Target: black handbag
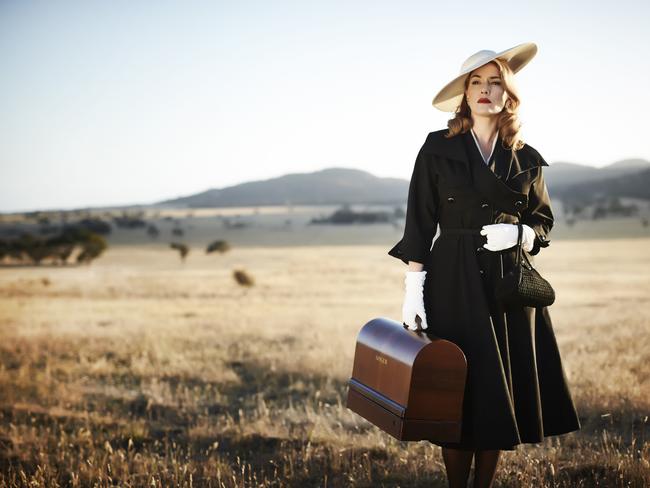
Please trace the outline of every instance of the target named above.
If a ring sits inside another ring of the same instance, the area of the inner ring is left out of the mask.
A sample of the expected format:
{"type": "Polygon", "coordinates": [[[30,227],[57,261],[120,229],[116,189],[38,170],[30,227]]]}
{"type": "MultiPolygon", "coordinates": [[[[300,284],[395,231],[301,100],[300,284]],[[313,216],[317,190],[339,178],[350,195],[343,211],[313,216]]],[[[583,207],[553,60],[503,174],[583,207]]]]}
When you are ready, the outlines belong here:
{"type": "Polygon", "coordinates": [[[516,247],[516,258],[514,267],[498,282],[495,288],[495,295],[498,300],[505,304],[532,307],[542,307],[551,305],[555,300],[555,291],[547,280],[543,278],[537,270],[532,266],[522,248],[522,242],[523,226],[519,218],[518,224],[518,237],[516,247]]]}

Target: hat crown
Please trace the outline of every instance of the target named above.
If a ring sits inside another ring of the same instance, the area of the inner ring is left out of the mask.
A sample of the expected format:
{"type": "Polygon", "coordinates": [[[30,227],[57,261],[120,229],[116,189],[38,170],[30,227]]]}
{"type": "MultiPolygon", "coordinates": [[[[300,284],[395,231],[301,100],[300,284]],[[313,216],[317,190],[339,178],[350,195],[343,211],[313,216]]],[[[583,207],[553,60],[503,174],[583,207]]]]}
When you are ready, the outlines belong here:
{"type": "Polygon", "coordinates": [[[460,74],[464,73],[469,71],[476,67],[478,67],[485,63],[485,61],[490,60],[495,58],[497,53],[491,50],[480,50],[469,57],[462,63],[460,74]]]}

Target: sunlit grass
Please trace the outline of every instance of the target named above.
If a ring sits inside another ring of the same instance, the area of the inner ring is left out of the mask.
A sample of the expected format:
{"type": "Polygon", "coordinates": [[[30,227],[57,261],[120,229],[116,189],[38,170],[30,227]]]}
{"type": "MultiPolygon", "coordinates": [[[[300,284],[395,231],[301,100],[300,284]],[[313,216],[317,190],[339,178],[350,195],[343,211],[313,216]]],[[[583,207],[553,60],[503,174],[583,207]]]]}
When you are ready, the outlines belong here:
{"type": "MultiPolygon", "coordinates": [[[[345,408],[346,382],[351,371],[356,335],[363,323],[377,316],[400,318],[404,264],[386,255],[387,247],[336,247],[236,249],[222,256],[193,255],[183,266],[172,252],[115,247],[90,267],[0,269],[0,486],[274,486],[402,486],[447,486],[439,447],[426,443],[400,443],[345,408]],[[241,287],[233,278],[233,269],[243,269],[255,280],[252,287],[241,287]]],[[[555,242],[537,258],[537,264],[559,295],[550,311],[583,430],[503,453],[495,486],[577,487],[650,485],[650,455],[646,433],[650,410],[650,262],[649,239],[555,242]]]]}

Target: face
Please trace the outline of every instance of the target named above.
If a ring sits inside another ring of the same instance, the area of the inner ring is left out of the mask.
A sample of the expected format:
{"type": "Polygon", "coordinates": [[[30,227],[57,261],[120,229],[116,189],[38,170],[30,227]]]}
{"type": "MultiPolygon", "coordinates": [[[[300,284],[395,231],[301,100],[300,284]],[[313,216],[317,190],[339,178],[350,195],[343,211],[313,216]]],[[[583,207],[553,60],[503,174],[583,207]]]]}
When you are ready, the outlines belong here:
{"type": "Polygon", "coordinates": [[[468,104],[473,116],[488,116],[500,113],[504,107],[508,96],[504,88],[499,69],[494,63],[489,63],[471,72],[468,86],[465,92],[468,104]]]}

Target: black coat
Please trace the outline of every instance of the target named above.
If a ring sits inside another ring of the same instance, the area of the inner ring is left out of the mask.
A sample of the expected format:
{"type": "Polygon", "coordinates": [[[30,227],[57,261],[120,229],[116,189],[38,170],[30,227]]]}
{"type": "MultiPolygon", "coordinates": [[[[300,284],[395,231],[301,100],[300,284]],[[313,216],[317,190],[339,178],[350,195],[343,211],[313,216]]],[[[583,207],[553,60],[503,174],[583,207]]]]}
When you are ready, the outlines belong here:
{"type": "Polygon", "coordinates": [[[404,237],[389,251],[389,255],[405,261],[422,262],[427,273],[424,285],[424,301],[429,333],[456,343],[464,352],[468,361],[468,375],[463,408],[462,438],[459,444],[431,441],[441,446],[471,449],[513,449],[519,443],[539,443],[544,437],[578,430],[581,426],[571,397],[547,307],[504,307],[493,295],[496,281],[514,265],[514,248],[495,252],[485,249],[486,237],[478,234],[483,225],[497,223],[515,223],[519,211],[523,221],[536,231],[535,247],[529,253],[529,261],[551,242],[548,235],[555,221],[542,169],[547,164],[535,149],[527,145],[517,152],[519,162],[510,159],[510,153],[498,138],[489,166],[485,164],[469,131],[446,140],[443,129],[429,134],[417,156],[409,188],[404,237]],[[440,233],[432,244],[438,225],[440,233]]]}

